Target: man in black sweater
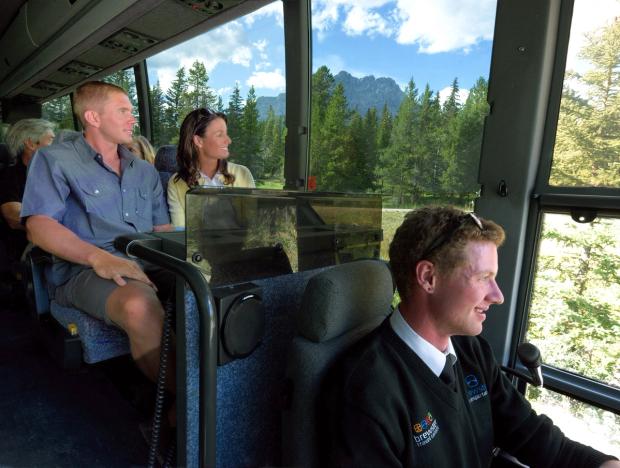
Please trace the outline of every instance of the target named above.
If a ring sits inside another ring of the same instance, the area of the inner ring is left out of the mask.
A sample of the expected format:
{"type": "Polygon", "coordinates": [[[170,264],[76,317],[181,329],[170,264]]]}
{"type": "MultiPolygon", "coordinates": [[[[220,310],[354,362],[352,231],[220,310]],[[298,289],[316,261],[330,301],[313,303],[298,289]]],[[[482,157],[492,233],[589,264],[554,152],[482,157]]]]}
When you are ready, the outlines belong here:
{"type": "Polygon", "coordinates": [[[328,408],[329,448],[329,466],[357,467],[488,467],[492,461],[494,448],[499,447],[528,465],[544,467],[620,467],[620,461],[569,439],[545,415],[537,415],[500,369],[488,344],[479,335],[489,307],[503,302],[503,295],[495,280],[498,266],[497,249],[504,241],[504,230],[493,222],[453,208],[422,208],[409,213],[397,231],[390,247],[390,263],[401,300],[399,307],[381,326],[348,350],[327,378],[324,396],[328,408]]]}

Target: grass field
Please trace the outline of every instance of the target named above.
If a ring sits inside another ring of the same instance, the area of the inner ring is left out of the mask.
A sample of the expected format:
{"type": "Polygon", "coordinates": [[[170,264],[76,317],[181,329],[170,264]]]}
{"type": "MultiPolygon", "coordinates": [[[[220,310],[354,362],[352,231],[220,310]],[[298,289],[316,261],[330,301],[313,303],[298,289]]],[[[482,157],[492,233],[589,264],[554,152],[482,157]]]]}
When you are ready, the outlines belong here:
{"type": "Polygon", "coordinates": [[[398,226],[402,223],[404,216],[411,210],[405,209],[384,209],[382,213],[382,218],[383,240],[381,246],[381,258],[387,260],[389,259],[388,252],[390,243],[398,226]]]}

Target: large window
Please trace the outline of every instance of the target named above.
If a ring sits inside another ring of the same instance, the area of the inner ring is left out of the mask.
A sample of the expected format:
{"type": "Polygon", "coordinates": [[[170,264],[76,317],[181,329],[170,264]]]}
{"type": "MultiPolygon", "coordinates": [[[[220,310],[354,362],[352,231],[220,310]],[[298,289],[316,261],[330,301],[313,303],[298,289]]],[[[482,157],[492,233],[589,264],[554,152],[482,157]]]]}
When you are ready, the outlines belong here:
{"type": "Polygon", "coordinates": [[[352,0],[334,3],[324,0],[312,0],[312,76],[309,185],[310,190],[379,193],[384,195],[382,258],[387,258],[387,250],[396,229],[409,209],[426,203],[451,203],[470,210],[479,192],[478,173],[484,118],[488,114],[487,92],[496,4],[494,0],[482,1],[475,10],[465,8],[457,1],[434,3],[385,1],[369,7],[352,0]]]}
{"type": "Polygon", "coordinates": [[[620,219],[598,218],[588,223],[576,223],[569,215],[544,214],[542,234],[537,260],[527,338],[539,347],[546,364],[589,377],[620,388],[620,264],[620,219]]]}
{"type": "Polygon", "coordinates": [[[620,187],[620,4],[613,1],[603,1],[595,8],[587,0],[577,0],[575,3],[558,125],[551,172],[550,185],[559,186],[620,187]]]}
{"type": "Polygon", "coordinates": [[[282,2],[274,2],[246,16],[228,23],[157,55],[147,60],[153,127],[153,142],[155,146],[177,143],[181,123],[188,112],[201,106],[226,113],[228,122],[228,132],[233,142],[230,147],[230,160],[248,167],[256,180],[258,187],[283,188],[283,178],[285,129],[284,125],[285,109],[284,40],[282,2]]]}
{"type": "Polygon", "coordinates": [[[478,192],[478,170],[484,117],[488,112],[486,97],[496,2],[484,1],[475,9],[463,8],[458,1],[436,3],[387,1],[361,4],[355,1],[330,2],[325,0],[312,0],[313,73],[312,83],[309,187],[324,191],[374,192],[385,194],[384,206],[392,208],[409,208],[426,203],[450,203],[470,207],[478,192]]]}

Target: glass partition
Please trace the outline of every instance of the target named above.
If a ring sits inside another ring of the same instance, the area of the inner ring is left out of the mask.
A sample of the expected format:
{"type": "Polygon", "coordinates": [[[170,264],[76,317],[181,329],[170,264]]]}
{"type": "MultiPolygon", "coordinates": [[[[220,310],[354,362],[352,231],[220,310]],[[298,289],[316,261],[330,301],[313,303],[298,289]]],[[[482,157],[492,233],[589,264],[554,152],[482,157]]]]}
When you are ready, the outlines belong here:
{"type": "Polygon", "coordinates": [[[379,258],[381,239],[381,198],[377,196],[327,193],[310,193],[274,190],[205,188],[195,188],[186,195],[187,260],[200,267],[212,285],[231,284],[342,263],[362,258],[379,258]]]}

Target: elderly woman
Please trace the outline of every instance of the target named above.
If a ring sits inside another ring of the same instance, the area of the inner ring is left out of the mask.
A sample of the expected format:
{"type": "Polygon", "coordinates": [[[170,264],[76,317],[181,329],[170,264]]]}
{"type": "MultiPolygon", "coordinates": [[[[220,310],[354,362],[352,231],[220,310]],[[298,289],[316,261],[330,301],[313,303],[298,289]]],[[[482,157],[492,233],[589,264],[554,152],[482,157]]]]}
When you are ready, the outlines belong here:
{"type": "Polygon", "coordinates": [[[177,227],[185,227],[185,194],[191,187],[198,186],[255,187],[254,179],[247,167],[228,162],[230,139],[227,133],[227,120],[225,114],[218,112],[214,112],[206,108],[200,108],[189,113],[182,123],[177,151],[177,159],[179,171],[171,177],[167,190],[169,207],[172,223],[177,227]]]}

